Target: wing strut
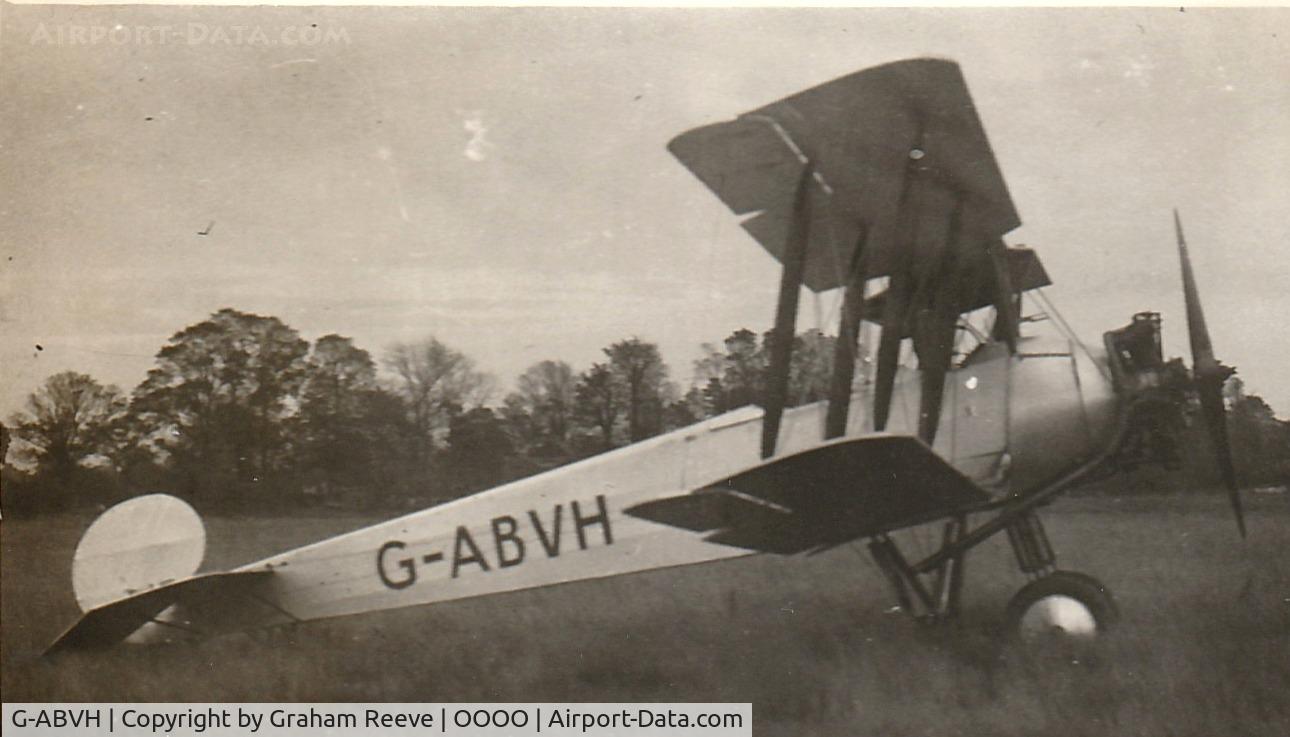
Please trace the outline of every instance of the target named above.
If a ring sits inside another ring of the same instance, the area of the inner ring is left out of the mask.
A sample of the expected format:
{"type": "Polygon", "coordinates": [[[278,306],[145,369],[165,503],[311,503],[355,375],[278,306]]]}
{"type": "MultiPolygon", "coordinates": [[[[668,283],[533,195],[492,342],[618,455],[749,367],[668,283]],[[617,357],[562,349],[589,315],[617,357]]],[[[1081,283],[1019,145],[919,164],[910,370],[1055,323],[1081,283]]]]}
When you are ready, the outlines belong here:
{"type": "Polygon", "coordinates": [[[918,159],[923,156],[921,124],[918,134],[905,162],[903,177],[903,188],[897,213],[897,241],[896,258],[891,271],[888,295],[882,318],[877,367],[873,415],[874,429],[880,432],[886,429],[903,336],[908,328],[909,314],[914,290],[913,267],[914,256],[912,252],[917,241],[918,219],[921,212],[918,159]]]}
{"type": "Polygon", "coordinates": [[[994,295],[996,314],[993,337],[1005,341],[1009,348],[1010,353],[1016,353],[1016,346],[1019,335],[1019,323],[1020,289],[1014,287],[1008,255],[1008,249],[1002,240],[998,239],[988,245],[987,250],[994,271],[996,294],[994,295]]]}
{"type": "Polygon", "coordinates": [[[833,369],[826,420],[825,440],[844,436],[848,418],[860,325],[864,316],[865,288],[868,264],[865,255],[864,238],[866,231],[862,226],[860,241],[856,247],[848,281],[845,287],[843,308],[839,333],[834,352],[833,369]]]}
{"type": "Polygon", "coordinates": [[[772,341],[762,440],[762,458],[770,458],[775,452],[783,411],[786,404],[800,293],[803,282],[811,216],[811,185],[814,173],[814,166],[807,160],[802,169],[793,203],[792,223],[785,248],[781,282],[772,341]]]}
{"type": "Polygon", "coordinates": [[[940,419],[945,379],[951,364],[956,326],[960,310],[957,297],[964,270],[964,254],[969,244],[964,232],[962,198],[954,196],[955,203],[949,210],[943,238],[934,234],[923,244],[929,251],[928,263],[919,264],[926,269],[919,279],[916,319],[913,342],[918,359],[921,385],[919,419],[919,437],[930,446],[934,442],[940,419]]]}

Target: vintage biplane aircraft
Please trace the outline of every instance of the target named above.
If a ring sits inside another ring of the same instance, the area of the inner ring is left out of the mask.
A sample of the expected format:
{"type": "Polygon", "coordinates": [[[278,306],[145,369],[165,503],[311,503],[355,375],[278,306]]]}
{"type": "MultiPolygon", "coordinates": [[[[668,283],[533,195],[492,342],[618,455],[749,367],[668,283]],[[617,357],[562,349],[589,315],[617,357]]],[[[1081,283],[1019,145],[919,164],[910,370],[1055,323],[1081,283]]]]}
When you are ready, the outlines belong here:
{"type": "Polygon", "coordinates": [[[1162,359],[1160,315],[1143,312],[1090,347],[1053,314],[1023,314],[1023,297],[1050,283],[1033,250],[1005,246],[1002,237],[1020,223],[958,67],[951,61],[915,58],[854,73],[726,121],[689,130],[669,143],[673,154],[743,220],[743,227],[782,264],[765,402],[538,475],[223,572],[197,574],[206,542],[201,521],[186,503],[164,494],[135,498],[106,511],[88,530],[75,553],[72,584],[84,614],[50,650],[172,639],[425,604],[762,553],[797,555],[864,541],[903,610],[928,621],[950,620],[958,614],[968,552],[997,533],[1006,533],[1020,569],[1032,579],[1012,600],[1007,618],[1015,631],[1095,635],[1117,616],[1110,594],[1094,578],[1060,569],[1036,511],[1057,495],[1097,475],[1146,463],[1170,464],[1180,453],[1170,429],[1196,394],[1243,535],[1244,525],[1227,438],[1221,387],[1232,371],[1215,360],[1177,214],[1175,218],[1193,366],[1162,359]],[[788,382],[800,287],[844,291],[829,400],[789,409],[788,382]],[[904,527],[939,523],[940,548],[921,560],[906,558],[892,534],[904,527]],[[875,366],[857,379],[858,339],[863,319],[879,323],[875,366]],[[912,350],[918,370],[902,368],[902,345],[912,350]]]}

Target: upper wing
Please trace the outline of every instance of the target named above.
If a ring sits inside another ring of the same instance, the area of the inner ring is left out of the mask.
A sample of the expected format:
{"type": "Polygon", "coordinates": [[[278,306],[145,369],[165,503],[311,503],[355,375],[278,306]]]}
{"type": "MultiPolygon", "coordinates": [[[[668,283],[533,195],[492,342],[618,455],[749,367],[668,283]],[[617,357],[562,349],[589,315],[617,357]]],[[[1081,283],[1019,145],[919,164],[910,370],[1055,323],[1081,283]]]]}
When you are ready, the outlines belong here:
{"type": "Polygon", "coordinates": [[[204,634],[247,626],[251,618],[263,619],[267,604],[255,602],[256,587],[274,574],[266,570],[206,574],[189,578],[132,595],[91,609],[46,649],[47,656],[64,650],[106,647],[123,641],[149,622],[204,634]],[[202,625],[160,617],[163,612],[176,604],[182,605],[201,619],[202,625]]]}
{"type": "MultiPolygon", "coordinates": [[[[1021,224],[957,64],[946,60],[916,58],[856,72],[739,116],[735,120],[699,127],[674,138],[669,145],[671,152],[736,214],[754,214],[743,225],[777,259],[782,253],[792,219],[792,204],[801,169],[809,159],[818,178],[812,196],[827,200],[811,209],[818,221],[811,223],[804,283],[817,291],[843,286],[863,228],[870,277],[888,275],[900,264],[898,221],[902,209],[919,209],[918,215],[943,215],[959,206],[961,227],[979,237],[964,240],[969,247],[999,237],[1021,224]],[[926,182],[917,205],[909,204],[906,189],[911,156],[926,182]]],[[[937,240],[934,232],[920,240],[937,240]]]]}
{"type": "Polygon", "coordinates": [[[945,59],[913,59],[874,67],[807,90],[725,122],[694,129],[674,139],[668,146],[676,157],[738,214],[756,213],[742,224],[777,259],[784,260],[790,242],[804,247],[801,279],[786,266],[785,274],[817,291],[844,286],[854,278],[890,277],[878,350],[873,408],[875,429],[884,430],[888,419],[902,339],[912,336],[921,374],[919,437],[930,445],[935,439],[946,374],[952,361],[955,324],[975,291],[962,285],[985,281],[993,286],[992,300],[1001,316],[999,334],[1014,346],[1016,334],[1013,291],[1001,237],[1021,224],[958,65],[945,59]],[[801,174],[808,166],[815,182],[797,196],[801,174]],[[805,242],[789,235],[806,232],[805,242]]]}
{"type": "Polygon", "coordinates": [[[708,534],[705,540],[757,551],[788,554],[826,547],[942,517],[987,500],[989,496],[915,437],[879,434],[856,438],[842,438],[799,453],[777,457],[747,471],[692,493],[648,502],[624,510],[629,514],[648,520],[708,534]]]}
{"type": "MultiPolygon", "coordinates": [[[[955,303],[960,313],[971,312],[994,304],[998,293],[997,273],[987,253],[979,252],[971,254],[954,286],[958,293],[955,298],[955,303]]],[[[1051,280],[1038,256],[1032,249],[1024,247],[1008,247],[1004,251],[1011,280],[1010,291],[1019,293],[1052,285],[1051,280]]],[[[874,322],[881,322],[885,314],[888,295],[885,290],[865,299],[864,318],[874,322]]],[[[904,326],[903,337],[909,337],[909,326],[904,326]]]]}

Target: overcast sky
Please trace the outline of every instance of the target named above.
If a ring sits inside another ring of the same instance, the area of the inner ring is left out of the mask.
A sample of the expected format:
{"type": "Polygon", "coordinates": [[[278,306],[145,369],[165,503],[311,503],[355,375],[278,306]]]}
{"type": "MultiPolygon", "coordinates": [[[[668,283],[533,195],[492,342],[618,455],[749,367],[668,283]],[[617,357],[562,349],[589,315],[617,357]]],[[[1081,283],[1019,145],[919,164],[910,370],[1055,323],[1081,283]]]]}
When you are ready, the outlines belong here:
{"type": "MultiPolygon", "coordinates": [[[[736,219],[664,149],[669,138],[866,66],[921,55],[949,56],[961,65],[1024,224],[1006,240],[1036,247],[1055,282],[1049,293],[1078,332],[1093,342],[1140,310],[1163,311],[1169,353],[1185,355],[1186,342],[1170,209],[1181,209],[1218,354],[1285,417],[1290,415],[1290,223],[1290,11],[1169,10],[776,11],[2,7],[0,11],[0,415],[8,416],[48,374],[71,368],[131,390],[168,336],[224,307],[278,316],[310,340],[336,331],[377,355],[391,342],[433,335],[471,356],[506,386],[533,361],[560,357],[583,369],[613,340],[633,335],[660,343],[677,379],[685,384],[699,346],[741,327],[768,328],[777,287],[777,266],[737,225],[736,219]]],[[[801,328],[812,327],[838,303],[829,293],[803,303],[801,328]]]]}

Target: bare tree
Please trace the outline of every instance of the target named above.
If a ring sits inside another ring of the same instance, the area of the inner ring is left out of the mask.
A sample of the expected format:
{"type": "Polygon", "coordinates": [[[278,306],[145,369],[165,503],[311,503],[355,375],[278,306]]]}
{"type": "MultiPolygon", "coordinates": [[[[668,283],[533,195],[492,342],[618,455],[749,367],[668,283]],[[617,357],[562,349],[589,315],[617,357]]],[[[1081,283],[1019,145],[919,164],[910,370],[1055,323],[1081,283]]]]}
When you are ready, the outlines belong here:
{"type": "Polygon", "coordinates": [[[400,343],[390,346],[385,353],[383,364],[395,377],[395,390],[403,399],[408,409],[409,420],[418,439],[414,452],[419,463],[428,460],[438,440],[448,432],[452,418],[463,411],[481,406],[488,401],[495,389],[495,382],[491,376],[476,370],[474,361],[431,336],[416,343],[400,343]]]}
{"type": "Polygon", "coordinates": [[[529,419],[532,437],[527,438],[529,446],[560,452],[566,448],[572,426],[575,409],[577,380],[571,366],[567,362],[547,360],[531,365],[517,380],[517,390],[508,400],[508,405],[525,413],[529,419]]]}

